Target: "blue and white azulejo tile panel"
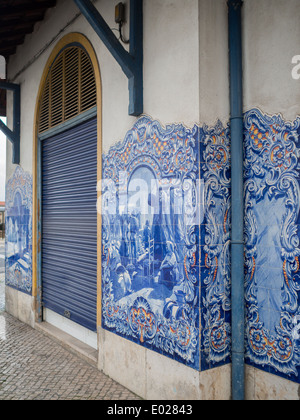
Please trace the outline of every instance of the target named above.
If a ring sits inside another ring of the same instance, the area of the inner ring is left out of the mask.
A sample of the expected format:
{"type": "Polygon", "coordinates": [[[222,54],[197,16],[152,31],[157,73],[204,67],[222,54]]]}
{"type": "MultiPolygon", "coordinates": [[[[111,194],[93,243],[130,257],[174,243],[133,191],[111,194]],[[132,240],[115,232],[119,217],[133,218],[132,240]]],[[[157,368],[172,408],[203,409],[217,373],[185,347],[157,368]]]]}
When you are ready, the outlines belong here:
{"type": "MultiPolygon", "coordinates": [[[[214,133],[196,126],[190,129],[180,125],[170,125],[164,128],[158,122],[146,117],[141,117],[127,134],[124,141],[114,147],[103,157],[102,208],[103,241],[102,294],[102,319],[103,327],[134,342],[172,358],[195,369],[200,369],[201,309],[202,305],[201,294],[206,310],[210,315],[203,319],[206,324],[206,330],[218,337],[217,350],[211,363],[224,361],[227,355],[228,339],[221,346],[218,331],[212,331],[212,317],[216,320],[213,327],[228,335],[225,311],[221,307],[228,304],[222,274],[226,267],[225,237],[228,232],[228,196],[228,165],[229,161],[227,131],[219,125],[214,133]],[[204,251],[206,255],[207,279],[201,280],[202,261],[201,256],[204,251]],[[218,223],[222,224],[222,234],[216,234],[220,227],[214,227],[218,223]],[[210,210],[206,211],[205,200],[210,200],[210,210]],[[217,323],[217,309],[223,319],[217,323]],[[207,230],[202,232],[202,227],[206,222],[207,230]],[[223,297],[214,299],[221,292],[223,297]]],[[[211,340],[207,338],[206,347],[211,347],[211,340]]],[[[206,349],[206,357],[210,358],[211,352],[206,349]]]]}
{"type": "MultiPolygon", "coordinates": [[[[153,350],[198,370],[204,370],[230,362],[230,135],[228,127],[219,122],[214,127],[196,126],[189,128],[176,124],[162,127],[160,123],[147,117],[141,117],[121,142],[103,156],[102,233],[102,319],[103,327],[142,346],[153,350]]],[[[247,363],[300,383],[300,312],[299,303],[300,281],[300,215],[299,159],[300,153],[300,117],[292,122],[285,121],[280,115],[269,116],[254,108],[245,114],[245,281],[246,319],[245,351],[247,363]]],[[[28,294],[32,294],[32,177],[18,166],[6,185],[6,284],[28,294]]]]}
{"type": "Polygon", "coordinates": [[[230,297],[231,286],[230,281],[230,186],[231,182],[230,173],[230,155],[229,128],[219,122],[213,127],[204,126],[200,129],[201,165],[201,178],[204,184],[204,218],[201,228],[201,298],[202,340],[201,369],[206,370],[230,362],[231,336],[231,325],[230,312],[231,308],[230,297]]]}
{"type": "Polygon", "coordinates": [[[19,166],[17,166],[13,175],[8,181],[6,187],[6,243],[6,285],[28,294],[32,294],[32,176],[26,172],[19,166]]]}
{"type": "Polygon", "coordinates": [[[248,363],[270,372],[278,374],[298,382],[300,381],[300,314],[299,301],[300,281],[299,258],[300,253],[299,240],[299,208],[300,204],[299,167],[300,146],[299,142],[300,128],[300,117],[293,122],[286,122],[280,115],[268,116],[255,109],[248,112],[245,117],[245,273],[247,315],[246,324],[246,359],[248,363]]]}

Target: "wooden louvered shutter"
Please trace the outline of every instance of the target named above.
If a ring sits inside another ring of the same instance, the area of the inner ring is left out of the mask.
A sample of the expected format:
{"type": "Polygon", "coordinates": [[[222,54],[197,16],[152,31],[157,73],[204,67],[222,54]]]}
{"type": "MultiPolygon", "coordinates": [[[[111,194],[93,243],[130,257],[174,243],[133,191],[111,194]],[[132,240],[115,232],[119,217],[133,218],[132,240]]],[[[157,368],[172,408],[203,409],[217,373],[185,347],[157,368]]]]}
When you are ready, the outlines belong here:
{"type": "Polygon", "coordinates": [[[39,123],[39,133],[42,133],[96,106],[97,93],[96,90],[96,84],[93,67],[90,59],[86,52],[81,48],[72,46],[64,49],[54,62],[50,70],[45,84],[40,106],[39,123]]]}

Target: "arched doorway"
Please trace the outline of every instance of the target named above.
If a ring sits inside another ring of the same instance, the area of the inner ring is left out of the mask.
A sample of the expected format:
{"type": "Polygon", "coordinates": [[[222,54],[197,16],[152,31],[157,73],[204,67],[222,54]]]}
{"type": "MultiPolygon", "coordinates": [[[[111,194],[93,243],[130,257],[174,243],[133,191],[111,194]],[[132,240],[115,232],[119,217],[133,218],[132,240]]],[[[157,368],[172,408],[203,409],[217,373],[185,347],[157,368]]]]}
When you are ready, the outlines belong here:
{"type": "Polygon", "coordinates": [[[101,251],[97,238],[101,236],[101,219],[96,210],[97,196],[97,182],[101,177],[101,87],[99,67],[95,53],[89,41],[81,34],[69,34],[60,41],[53,51],[46,65],[41,82],[36,107],[34,150],[35,163],[34,178],[34,194],[33,259],[34,263],[33,278],[33,292],[36,299],[36,316],[38,321],[48,320],[54,314],[96,334],[98,324],[100,276],[101,268],[101,251]]]}

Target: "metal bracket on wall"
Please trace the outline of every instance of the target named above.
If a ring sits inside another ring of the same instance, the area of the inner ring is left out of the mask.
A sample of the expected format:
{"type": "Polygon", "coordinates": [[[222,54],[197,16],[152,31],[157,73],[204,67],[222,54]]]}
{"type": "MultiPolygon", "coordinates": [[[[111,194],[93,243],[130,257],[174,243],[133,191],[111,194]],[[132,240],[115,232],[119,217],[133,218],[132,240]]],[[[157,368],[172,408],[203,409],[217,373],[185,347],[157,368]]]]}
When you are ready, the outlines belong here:
{"type": "Polygon", "coordinates": [[[130,0],[130,47],[129,52],[125,49],[105,21],[99,12],[90,0],[74,0],[77,6],[116,60],[120,65],[123,71],[129,80],[129,115],[138,116],[143,113],[143,0],[130,0]]]}
{"type": "Polygon", "coordinates": [[[0,129],[4,134],[8,138],[12,144],[13,149],[12,160],[12,164],[20,164],[20,115],[21,111],[20,106],[20,85],[9,83],[4,81],[0,81],[0,89],[9,90],[13,91],[13,130],[10,130],[4,122],[0,120],[0,129]]]}

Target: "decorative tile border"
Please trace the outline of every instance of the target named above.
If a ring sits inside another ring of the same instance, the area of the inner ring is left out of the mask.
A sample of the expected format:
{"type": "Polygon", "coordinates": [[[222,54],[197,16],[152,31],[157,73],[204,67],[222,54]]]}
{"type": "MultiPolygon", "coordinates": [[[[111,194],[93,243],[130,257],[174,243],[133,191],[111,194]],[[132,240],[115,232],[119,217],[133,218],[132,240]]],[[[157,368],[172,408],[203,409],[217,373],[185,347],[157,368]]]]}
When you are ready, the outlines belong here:
{"type": "MultiPolygon", "coordinates": [[[[285,122],[281,116],[266,116],[256,109],[245,113],[245,277],[247,318],[246,323],[246,362],[262,369],[299,382],[300,311],[299,306],[299,208],[300,204],[299,183],[299,150],[300,118],[293,122],[285,122]]],[[[167,332],[174,330],[171,317],[166,318],[164,312],[160,315],[159,324],[164,330],[152,329],[153,335],[142,343],[138,336],[146,326],[135,318],[139,329],[134,330],[128,323],[128,312],[141,313],[141,302],[132,302],[126,306],[117,305],[114,297],[109,264],[105,267],[109,291],[104,297],[114,315],[108,316],[103,326],[121,335],[198,369],[205,370],[230,361],[230,187],[229,128],[218,122],[215,127],[194,127],[192,131],[176,125],[163,129],[157,122],[144,118],[128,133],[124,142],[111,150],[104,165],[105,170],[111,171],[116,169],[120,163],[122,170],[129,168],[128,177],[146,159],[147,164],[154,165],[156,176],[162,178],[168,175],[171,162],[165,159],[164,174],[161,168],[162,160],[154,162],[152,145],[163,139],[170,138],[178,130],[188,137],[194,131],[195,146],[193,150],[195,164],[198,168],[193,174],[193,179],[198,177],[204,181],[204,218],[194,226],[197,248],[195,265],[190,264],[189,269],[197,267],[195,288],[199,302],[195,300],[192,309],[196,315],[193,326],[200,331],[193,352],[184,354],[176,350],[176,338],[167,332]],[[200,355],[200,366],[186,355],[194,353],[196,361],[200,355]],[[168,342],[173,345],[164,346],[168,342]]],[[[145,297],[143,314],[149,314],[150,325],[156,325],[157,315],[145,297]]],[[[160,302],[166,303],[166,296],[160,295],[160,302]]],[[[169,305],[180,306],[175,298],[169,305]]]]}
{"type": "Polygon", "coordinates": [[[202,150],[201,177],[204,181],[205,187],[205,214],[204,223],[201,227],[202,231],[201,239],[202,259],[201,269],[202,289],[202,305],[201,309],[202,321],[202,370],[207,369],[230,362],[231,334],[230,312],[231,308],[230,293],[230,164],[229,128],[224,126],[219,121],[215,127],[210,128],[205,125],[200,131],[200,143],[202,150]]]}
{"type": "MultiPolygon", "coordinates": [[[[138,214],[131,211],[131,222],[117,213],[113,217],[103,211],[103,327],[113,332],[198,370],[204,370],[230,362],[230,171],[229,128],[218,122],[215,127],[195,126],[190,130],[182,125],[170,125],[164,128],[158,122],[143,116],[127,134],[123,142],[112,148],[103,159],[103,179],[109,181],[102,198],[111,205],[121,202],[130,184],[134,192],[139,178],[143,179],[147,188],[151,186],[151,180],[155,180],[162,189],[154,201],[157,211],[153,216],[140,220],[139,236],[130,226],[135,224],[138,214]],[[186,212],[178,212],[181,202],[177,199],[189,190],[186,212]],[[167,196],[172,204],[168,214],[163,215],[159,210],[167,196]],[[163,260],[170,263],[162,275],[163,260]],[[200,200],[200,206],[195,206],[195,196],[200,200]],[[154,247],[149,254],[150,240],[154,247]]],[[[299,177],[299,154],[300,117],[293,122],[286,122],[280,115],[269,116],[254,108],[245,114],[245,236],[246,362],[267,371],[300,383],[300,315],[299,302],[300,280],[299,212],[300,202],[299,177]]],[[[6,284],[28,294],[32,293],[32,177],[18,165],[13,175],[7,183],[6,202],[6,284]]]]}
{"type": "Polygon", "coordinates": [[[18,165],[13,175],[8,181],[6,187],[6,279],[6,285],[31,295],[32,291],[32,176],[26,172],[18,165]]]}
{"type": "Polygon", "coordinates": [[[103,158],[103,204],[103,256],[102,301],[103,327],[115,333],[196,369],[200,370],[200,351],[204,356],[203,369],[228,361],[230,346],[230,321],[228,317],[230,310],[228,283],[229,185],[229,165],[228,132],[219,122],[214,129],[194,127],[190,130],[182,125],[170,125],[164,128],[158,122],[142,116],[127,134],[123,142],[112,148],[103,158]],[[150,191],[147,210],[154,209],[154,216],[149,210],[146,216],[138,209],[128,206],[128,191],[133,191],[142,179],[145,183],[139,189],[150,191]],[[163,203],[171,203],[169,212],[162,212],[163,203]],[[203,336],[202,349],[199,344],[203,336]],[[184,197],[182,205],[179,197],[184,197]],[[155,200],[150,202],[150,195],[155,200]]]}

